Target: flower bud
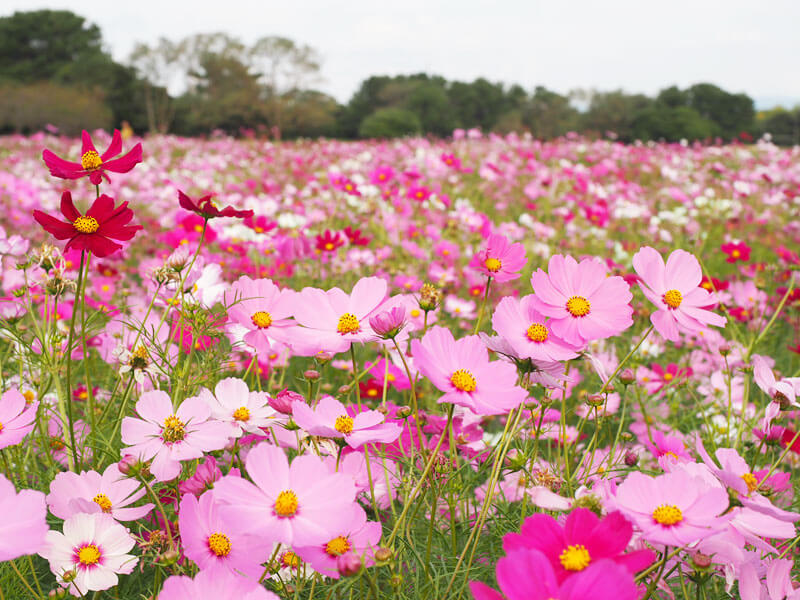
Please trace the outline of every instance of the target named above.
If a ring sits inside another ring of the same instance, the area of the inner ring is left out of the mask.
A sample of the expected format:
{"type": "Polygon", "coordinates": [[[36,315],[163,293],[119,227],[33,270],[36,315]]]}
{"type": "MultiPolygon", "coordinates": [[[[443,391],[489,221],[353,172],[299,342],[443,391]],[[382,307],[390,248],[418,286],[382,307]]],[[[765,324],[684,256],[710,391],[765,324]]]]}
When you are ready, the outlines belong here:
{"type": "Polygon", "coordinates": [[[432,284],[426,283],[420,288],[419,306],[423,311],[428,312],[434,310],[441,300],[441,292],[435,288],[432,284]]]}
{"type": "Polygon", "coordinates": [[[57,588],[49,591],[48,594],[48,598],[52,600],[63,600],[68,597],[68,593],[66,589],[62,588],[57,588]]]}
{"type": "Polygon", "coordinates": [[[129,475],[134,476],[139,469],[140,465],[140,461],[135,457],[131,455],[124,455],[121,459],[117,464],[119,471],[124,475],[129,475]]]}
{"type": "Polygon", "coordinates": [[[725,357],[729,355],[731,351],[731,347],[727,344],[722,344],[719,348],[718,350],[721,356],[725,357]]]}
{"type": "Polygon", "coordinates": [[[175,563],[179,557],[179,555],[174,549],[169,549],[157,556],[156,560],[159,565],[167,566],[175,563]]]}
{"type": "Polygon", "coordinates": [[[631,450],[628,450],[625,455],[624,460],[625,464],[630,467],[634,467],[638,464],[639,458],[638,454],[631,450]]]}
{"type": "Polygon", "coordinates": [[[404,326],[406,317],[406,312],[404,306],[395,306],[389,310],[381,312],[369,318],[369,325],[377,335],[384,339],[392,339],[396,337],[404,326]]]}
{"type": "Polygon", "coordinates": [[[341,396],[345,396],[351,392],[352,386],[350,385],[345,384],[345,385],[340,386],[337,391],[337,395],[341,396]]]}
{"type": "Polygon", "coordinates": [[[355,575],[359,573],[362,567],[362,562],[359,556],[349,551],[348,553],[338,556],[336,561],[337,569],[340,575],[347,577],[355,575]]]}
{"type": "Polygon", "coordinates": [[[700,552],[696,552],[692,555],[691,559],[694,566],[699,569],[705,569],[709,568],[712,564],[712,557],[708,555],[704,554],[700,552]]]}
{"type": "Polygon", "coordinates": [[[621,371],[618,377],[619,381],[624,385],[629,385],[635,382],[636,379],[634,371],[630,368],[626,368],[621,371]]]}
{"type": "Polygon", "coordinates": [[[410,416],[412,411],[410,407],[406,406],[402,406],[397,409],[396,414],[397,418],[402,419],[404,419],[410,416]]]}
{"type": "Polygon", "coordinates": [[[390,560],[393,556],[393,551],[389,548],[382,546],[375,550],[374,557],[377,562],[386,562],[390,560]]]}
{"type": "Polygon", "coordinates": [[[269,398],[268,402],[271,407],[278,412],[287,415],[292,414],[292,404],[295,402],[305,402],[304,397],[298,393],[291,391],[287,388],[278,393],[274,398],[269,398]]]}
{"type": "Polygon", "coordinates": [[[303,373],[304,378],[309,381],[315,381],[320,379],[320,374],[318,371],[311,369],[307,370],[303,373]]]}
{"type": "Polygon", "coordinates": [[[592,407],[600,407],[604,405],[605,401],[602,395],[598,394],[590,394],[586,399],[586,404],[592,407]]]}

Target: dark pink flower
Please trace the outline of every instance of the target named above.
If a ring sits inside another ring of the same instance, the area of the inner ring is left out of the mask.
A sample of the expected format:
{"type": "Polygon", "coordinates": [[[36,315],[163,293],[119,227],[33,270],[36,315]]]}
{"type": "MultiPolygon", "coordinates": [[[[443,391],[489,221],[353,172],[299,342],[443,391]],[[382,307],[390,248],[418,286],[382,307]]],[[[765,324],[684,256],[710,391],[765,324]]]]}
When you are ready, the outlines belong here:
{"type": "Polygon", "coordinates": [[[134,166],[142,161],[142,148],[141,143],[136,144],[127,154],[118,158],[113,158],[122,152],[122,139],[119,131],[115,129],[110,146],[103,154],[99,154],[94,145],[88,132],[84,130],[82,134],[81,162],[71,162],[59,157],[49,150],[43,150],[42,157],[52,175],[65,179],[78,179],[87,175],[93,185],[99,185],[104,178],[109,181],[106,171],[117,173],[125,173],[131,171],[134,166]]]}

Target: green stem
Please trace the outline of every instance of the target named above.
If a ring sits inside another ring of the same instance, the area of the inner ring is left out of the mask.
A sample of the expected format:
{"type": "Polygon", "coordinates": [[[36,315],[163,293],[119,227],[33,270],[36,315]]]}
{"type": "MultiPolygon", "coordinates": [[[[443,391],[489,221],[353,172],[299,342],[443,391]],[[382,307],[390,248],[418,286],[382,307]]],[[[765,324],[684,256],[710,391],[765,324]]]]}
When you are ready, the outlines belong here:
{"type": "Polygon", "coordinates": [[[480,329],[481,324],[483,315],[487,301],[489,293],[492,280],[492,276],[488,276],[487,283],[485,290],[483,298],[479,311],[473,335],[477,334],[480,329]]]}

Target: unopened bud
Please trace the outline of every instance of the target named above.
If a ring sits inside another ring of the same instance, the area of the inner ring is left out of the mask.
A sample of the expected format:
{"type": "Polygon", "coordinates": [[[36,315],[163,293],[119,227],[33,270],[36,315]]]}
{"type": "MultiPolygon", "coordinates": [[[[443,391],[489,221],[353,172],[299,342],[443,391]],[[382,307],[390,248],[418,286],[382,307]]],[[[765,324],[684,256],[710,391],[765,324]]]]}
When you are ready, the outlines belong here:
{"type": "Polygon", "coordinates": [[[131,455],[124,455],[121,459],[117,464],[119,472],[125,475],[135,475],[140,465],[140,461],[135,457],[131,455]]]}
{"type": "Polygon", "coordinates": [[[375,551],[374,556],[375,560],[379,562],[386,562],[390,560],[393,556],[393,552],[390,548],[384,547],[380,547],[375,551]]]}
{"type": "Polygon", "coordinates": [[[158,555],[157,560],[158,564],[165,566],[171,565],[175,563],[179,557],[179,555],[174,549],[170,549],[158,555]]]}
{"type": "Polygon", "coordinates": [[[621,371],[618,377],[620,382],[624,385],[629,385],[635,382],[636,379],[634,371],[630,368],[626,368],[621,371]]]}
{"type": "Polygon", "coordinates": [[[269,398],[268,403],[275,410],[283,414],[292,414],[292,404],[295,402],[305,402],[304,397],[298,393],[287,389],[285,389],[275,395],[275,398],[269,398]]]}
{"type": "Polygon", "coordinates": [[[598,394],[590,394],[586,399],[586,404],[592,407],[600,407],[604,405],[605,401],[602,395],[598,394]]]}
{"type": "Polygon", "coordinates": [[[48,594],[48,598],[54,600],[63,600],[67,598],[68,594],[67,590],[63,588],[57,588],[49,591],[48,594]]]}
{"type": "Polygon", "coordinates": [[[634,467],[638,464],[639,458],[638,454],[631,450],[628,450],[625,455],[624,460],[625,464],[630,467],[634,467]]]}
{"type": "Polygon", "coordinates": [[[695,552],[692,556],[691,560],[693,564],[696,568],[702,569],[706,569],[710,567],[713,561],[711,556],[704,554],[700,552],[695,552]]]}
{"type": "Polygon", "coordinates": [[[412,412],[411,408],[407,406],[402,406],[398,408],[396,412],[396,416],[401,419],[404,419],[410,416],[412,412]]]}
{"type": "Polygon", "coordinates": [[[362,567],[362,562],[359,556],[349,551],[348,553],[338,556],[336,561],[337,569],[340,575],[347,577],[355,575],[359,573],[362,567]]]}
{"type": "Polygon", "coordinates": [[[309,381],[315,381],[319,379],[320,378],[320,374],[318,371],[311,369],[307,370],[303,373],[304,378],[309,381]]]}
{"type": "Polygon", "coordinates": [[[350,392],[352,388],[350,385],[343,385],[338,388],[337,393],[340,396],[345,396],[350,393],[350,392]]]}
{"type": "Polygon", "coordinates": [[[727,344],[722,344],[719,348],[718,350],[721,356],[725,357],[729,355],[731,351],[731,347],[727,344]]]}

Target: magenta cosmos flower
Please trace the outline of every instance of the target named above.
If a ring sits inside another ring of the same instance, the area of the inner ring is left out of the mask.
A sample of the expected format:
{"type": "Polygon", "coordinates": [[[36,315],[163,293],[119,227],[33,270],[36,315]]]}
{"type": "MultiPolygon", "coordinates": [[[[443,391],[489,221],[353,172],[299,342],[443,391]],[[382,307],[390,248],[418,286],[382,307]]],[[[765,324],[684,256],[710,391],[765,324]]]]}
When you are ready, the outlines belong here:
{"type": "Polygon", "coordinates": [[[63,532],[49,531],[46,538],[46,548],[39,554],[49,561],[51,571],[56,575],[58,581],[72,593],[77,591],[83,596],[89,591],[105,590],[114,586],[118,583],[118,574],[130,574],[139,560],[129,553],[136,543],[126,529],[107,515],[99,513],[79,513],[66,520],[63,525],[63,532]]]}
{"type": "Polygon", "coordinates": [[[632,576],[627,569],[610,560],[600,560],[579,573],[570,577],[560,584],[550,562],[542,552],[532,549],[518,550],[499,560],[496,567],[497,580],[503,595],[479,582],[470,582],[470,588],[475,600],[619,600],[636,600],[637,592],[632,576]]]}
{"type": "Polygon", "coordinates": [[[181,461],[202,458],[204,452],[222,449],[235,432],[231,424],[211,419],[211,410],[207,403],[199,397],[187,398],[177,409],[173,410],[169,394],[158,390],[144,393],[136,404],[136,411],[141,418],[125,417],[121,425],[122,441],[130,446],[122,450],[124,454],[132,455],[143,461],[153,460],[149,469],[158,481],[170,481],[180,474],[181,461]]]}
{"type": "Polygon", "coordinates": [[[619,487],[615,499],[615,506],[641,530],[643,538],[650,543],[674,546],[684,546],[700,540],[713,534],[725,527],[727,520],[718,518],[729,507],[729,497],[723,487],[712,484],[681,469],[656,477],[651,477],[636,471],[632,472],[619,487]]]}
{"type": "Polygon", "coordinates": [[[120,472],[117,464],[113,463],[106,468],[102,475],[95,471],[88,471],[78,474],[71,472],[58,473],[50,485],[50,492],[47,497],[47,502],[52,513],[59,518],[66,519],[74,514],[88,512],[102,512],[119,521],[137,520],[149,513],[154,505],[148,503],[137,507],[129,506],[145,495],[145,491],[137,480],[125,476],[120,472]]]}
{"type": "Polygon", "coordinates": [[[369,566],[374,563],[373,554],[381,537],[382,529],[381,524],[377,522],[368,522],[365,511],[355,503],[351,510],[351,515],[349,520],[336,535],[324,543],[313,546],[295,547],[296,554],[304,561],[308,562],[315,571],[337,580],[340,575],[337,566],[337,561],[340,556],[347,554],[353,554],[360,557],[364,566],[369,566]]]}
{"type": "Polygon", "coordinates": [[[35,401],[28,405],[22,393],[15,389],[11,389],[0,395],[0,449],[15,445],[21,442],[27,434],[31,432],[34,427],[34,421],[36,417],[38,402],[35,401]]]}
{"type": "Polygon", "coordinates": [[[629,304],[632,298],[628,284],[619,276],[608,277],[606,267],[596,258],[587,258],[578,263],[572,256],[553,255],[549,261],[547,274],[540,268],[530,277],[534,292],[533,305],[542,315],[550,317],[549,326],[556,336],[575,346],[582,346],[589,341],[615,336],[632,325],[632,308],[629,304]]]}
{"type": "Polygon", "coordinates": [[[520,299],[509,296],[502,299],[496,308],[492,318],[492,325],[495,331],[514,348],[514,356],[545,362],[553,362],[571,359],[577,356],[576,348],[563,340],[551,332],[547,318],[535,309],[535,296],[528,295],[520,299]]]}
{"type": "Polygon", "coordinates": [[[37,553],[43,549],[48,528],[46,517],[45,497],[43,493],[35,490],[22,490],[17,494],[13,485],[4,475],[0,474],[0,562],[8,561],[24,555],[37,553]]]}
{"type": "Polygon", "coordinates": [[[395,423],[385,423],[385,416],[377,410],[368,410],[350,415],[342,403],[330,396],[324,396],[314,408],[304,403],[294,403],[293,408],[293,417],[296,424],[309,434],[330,438],[342,438],[351,448],[359,448],[366,443],[392,443],[399,437],[402,430],[401,426],[395,423]]]}
{"type": "Polygon", "coordinates": [[[180,503],[179,516],[179,524],[181,539],[186,557],[195,562],[200,569],[218,573],[227,571],[233,574],[242,574],[257,580],[263,571],[261,564],[267,560],[270,544],[257,537],[247,533],[248,523],[230,522],[231,513],[221,514],[219,507],[214,501],[213,491],[205,492],[198,500],[193,494],[186,494],[180,503]]]}
{"type": "Polygon", "coordinates": [[[445,393],[437,402],[455,404],[468,408],[478,415],[504,414],[523,403],[528,393],[516,385],[517,371],[511,363],[498,361],[490,362],[486,348],[478,336],[468,336],[456,341],[450,331],[444,327],[436,326],[426,333],[422,340],[413,340],[411,345],[415,367],[432,382],[435,387],[445,393]]]}
{"type": "Polygon", "coordinates": [[[528,548],[541,551],[548,559],[559,582],[601,560],[609,559],[624,567],[633,574],[649,566],[656,557],[651,550],[640,550],[624,554],[633,533],[633,526],[618,512],[614,512],[601,519],[590,510],[583,508],[578,508],[569,513],[562,527],[551,515],[535,514],[525,520],[519,533],[510,533],[504,537],[503,548],[509,554],[517,550],[528,548]]]}
{"type": "Polygon", "coordinates": [[[122,138],[119,130],[114,130],[112,140],[107,150],[103,153],[99,154],[88,132],[84,130],[82,134],[81,162],[71,162],[59,157],[49,150],[45,149],[41,155],[53,176],[65,179],[78,179],[87,175],[93,185],[99,185],[104,178],[109,181],[106,171],[117,173],[126,173],[133,169],[135,165],[142,161],[142,148],[141,143],[136,144],[127,154],[118,158],[114,158],[122,152],[122,138]]]}
{"type": "Polygon", "coordinates": [[[725,317],[715,314],[706,308],[716,303],[715,296],[700,286],[702,273],[698,260],[688,252],[679,249],[672,252],[665,263],[660,255],[654,248],[644,246],[633,257],[633,267],[641,279],[639,284],[646,297],[656,306],[657,310],[651,316],[651,321],[656,330],[666,339],[679,342],[680,337],[679,332],[692,333],[706,329],[708,325],[723,327],[726,322],[725,317]]]}
{"type": "Polygon", "coordinates": [[[387,285],[384,280],[376,277],[367,277],[358,281],[349,295],[337,287],[326,291],[315,288],[305,288],[295,297],[294,319],[302,326],[295,329],[290,344],[297,354],[310,356],[322,351],[336,353],[348,350],[352,342],[364,342],[376,337],[368,322],[369,317],[379,307],[386,297],[387,285]]]}
{"type": "Polygon", "coordinates": [[[167,578],[157,600],[280,600],[278,596],[264,588],[255,581],[247,578],[226,573],[221,573],[210,571],[200,571],[194,579],[184,576],[172,576],[167,578]]]}
{"type": "Polygon", "coordinates": [[[262,536],[271,543],[284,543],[291,546],[309,546],[327,542],[346,525],[355,496],[355,487],[350,477],[330,471],[317,456],[299,456],[292,461],[291,467],[283,449],[262,442],[250,451],[246,459],[246,470],[253,483],[242,478],[227,476],[218,481],[214,488],[215,499],[228,506],[223,508],[231,513],[241,522],[246,523],[253,534],[262,536]]]}
{"type": "Polygon", "coordinates": [[[225,294],[225,301],[232,304],[228,310],[228,315],[231,320],[245,330],[244,341],[255,349],[261,356],[266,356],[270,353],[272,342],[277,341],[285,343],[289,340],[295,323],[291,318],[297,293],[292,290],[281,290],[269,279],[252,279],[244,275],[232,285],[230,292],[225,294]]]}
{"type": "Polygon", "coordinates": [[[205,388],[201,389],[198,396],[206,402],[211,410],[212,417],[218,421],[230,423],[234,431],[234,436],[239,437],[247,433],[263,435],[262,430],[285,420],[269,403],[269,396],[262,392],[250,391],[245,381],[237,378],[225,378],[217,383],[213,394],[205,388]]]}
{"type": "Polygon", "coordinates": [[[521,243],[511,243],[504,235],[494,234],[488,237],[485,248],[473,256],[469,266],[500,283],[510,281],[520,277],[520,272],[527,263],[524,247],[521,243]]]}

